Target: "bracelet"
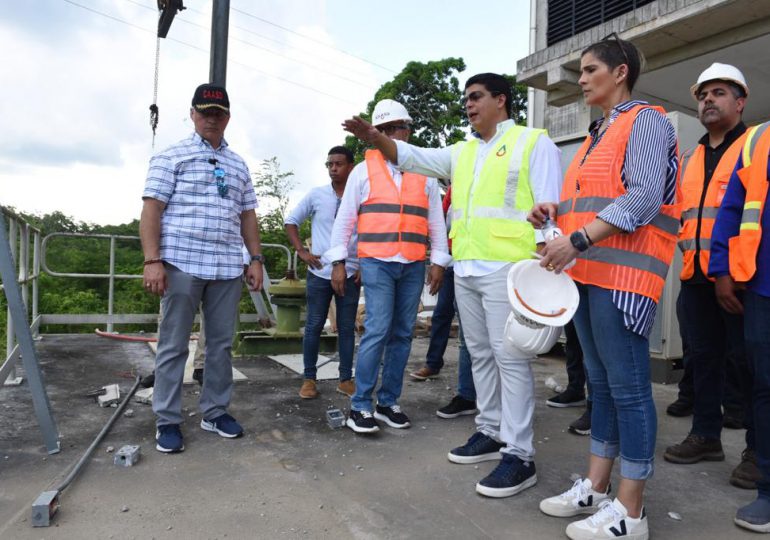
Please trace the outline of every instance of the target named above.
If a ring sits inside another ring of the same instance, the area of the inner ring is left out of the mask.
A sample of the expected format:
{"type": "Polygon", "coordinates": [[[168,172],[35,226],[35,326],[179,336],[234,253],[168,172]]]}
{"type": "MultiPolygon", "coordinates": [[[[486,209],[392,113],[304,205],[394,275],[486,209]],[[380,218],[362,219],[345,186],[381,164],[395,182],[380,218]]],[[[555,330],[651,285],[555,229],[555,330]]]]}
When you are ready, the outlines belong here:
{"type": "Polygon", "coordinates": [[[159,258],[155,258],[153,259],[149,259],[144,261],[143,264],[145,266],[164,262],[159,258]]]}
{"type": "Polygon", "coordinates": [[[345,259],[340,259],[342,260],[337,260],[332,262],[332,266],[337,266],[341,264],[344,265],[345,263],[345,259]]]}
{"type": "Polygon", "coordinates": [[[595,245],[594,244],[594,243],[588,234],[586,229],[584,226],[582,230],[584,235],[588,242],[589,246],[595,245]]]}

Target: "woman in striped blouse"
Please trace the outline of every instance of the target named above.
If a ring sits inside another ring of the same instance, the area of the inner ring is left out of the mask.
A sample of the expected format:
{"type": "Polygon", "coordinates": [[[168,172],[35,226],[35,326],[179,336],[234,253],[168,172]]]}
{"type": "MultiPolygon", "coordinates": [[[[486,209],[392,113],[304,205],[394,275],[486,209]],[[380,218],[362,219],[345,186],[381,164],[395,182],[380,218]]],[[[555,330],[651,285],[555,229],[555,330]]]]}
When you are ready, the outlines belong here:
{"type": "Polygon", "coordinates": [[[567,535],[574,539],[625,538],[648,539],[648,526],[643,504],[644,483],[652,476],[657,423],[650,382],[648,337],[673,253],[679,222],[676,202],[677,148],[675,131],[662,109],[631,98],[631,92],[641,70],[641,55],[634,45],[613,36],[592,45],[582,52],[580,85],[587,104],[601,109],[604,115],[592,123],[588,137],[567,171],[559,204],[540,204],[531,211],[530,221],[539,228],[547,217],[556,218],[565,235],[549,242],[542,250],[542,266],[558,273],[574,260],[568,272],[578,284],[581,304],[574,318],[593,392],[592,428],[589,469],[585,479],[579,479],[566,493],[543,500],[539,506],[545,514],[563,517],[595,514],[567,526],[567,535]],[[620,483],[615,500],[610,497],[610,475],[616,458],[620,458],[620,483]]]}

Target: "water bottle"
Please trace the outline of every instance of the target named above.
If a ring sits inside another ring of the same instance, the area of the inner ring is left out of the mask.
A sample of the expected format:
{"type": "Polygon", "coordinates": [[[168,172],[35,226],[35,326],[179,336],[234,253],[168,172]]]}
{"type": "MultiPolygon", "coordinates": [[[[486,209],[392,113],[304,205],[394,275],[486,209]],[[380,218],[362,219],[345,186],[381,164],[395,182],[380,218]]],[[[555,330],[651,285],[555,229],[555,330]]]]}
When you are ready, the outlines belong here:
{"type": "MultiPolygon", "coordinates": [[[[543,233],[546,244],[547,243],[556,238],[562,235],[562,231],[557,225],[555,221],[550,219],[547,215],[541,229],[543,233]]],[[[570,268],[575,265],[576,261],[572,260],[571,262],[567,264],[564,268],[565,270],[570,268]]]]}

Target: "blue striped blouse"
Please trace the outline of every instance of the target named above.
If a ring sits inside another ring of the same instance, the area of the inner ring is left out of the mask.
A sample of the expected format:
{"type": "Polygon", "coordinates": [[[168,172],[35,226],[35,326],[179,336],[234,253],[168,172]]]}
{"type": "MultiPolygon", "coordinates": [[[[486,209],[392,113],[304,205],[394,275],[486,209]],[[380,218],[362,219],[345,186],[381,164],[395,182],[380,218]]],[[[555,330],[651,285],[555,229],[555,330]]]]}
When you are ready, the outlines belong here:
{"type": "MultiPolygon", "coordinates": [[[[640,112],[634,122],[627,146],[621,176],[626,192],[601,211],[596,217],[628,233],[651,222],[658,213],[662,204],[671,204],[675,202],[678,164],[676,132],[669,120],[651,108],[640,112]]],[[[626,327],[637,334],[648,337],[653,325],[656,312],[657,303],[649,297],[625,291],[614,290],[612,296],[614,304],[623,312],[626,327]]],[[[618,105],[612,110],[609,120],[609,126],[623,113],[638,105],[648,103],[638,100],[631,100],[618,105]]],[[[599,131],[605,119],[601,118],[592,123],[590,130],[592,142],[588,154],[600,140],[599,131]]]]}

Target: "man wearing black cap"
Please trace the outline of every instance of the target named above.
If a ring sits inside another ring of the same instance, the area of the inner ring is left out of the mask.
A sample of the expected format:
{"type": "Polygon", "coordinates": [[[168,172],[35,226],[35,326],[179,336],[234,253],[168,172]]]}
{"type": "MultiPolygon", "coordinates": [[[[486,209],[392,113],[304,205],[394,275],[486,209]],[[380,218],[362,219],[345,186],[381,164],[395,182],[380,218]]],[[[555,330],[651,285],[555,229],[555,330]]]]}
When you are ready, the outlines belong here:
{"type": "Polygon", "coordinates": [[[240,297],[243,266],[241,247],[245,244],[251,259],[245,275],[251,289],[258,290],[262,287],[262,257],[256,213],[257,202],[246,162],[228,147],[223,135],[230,118],[230,102],[225,88],[205,83],[195,90],[190,115],[196,131],[190,136],[152,157],[144,190],[140,232],[144,256],[144,286],[147,291],[160,296],[164,315],[160,326],[156,362],[153,410],[157,417],[156,449],[162,452],[174,453],[183,451],[181,390],[190,334],[197,309],[201,302],[206,324],[205,376],[200,394],[201,428],[228,438],[241,437],[244,429],[227,413],[232,391],[231,345],[240,297]]]}

